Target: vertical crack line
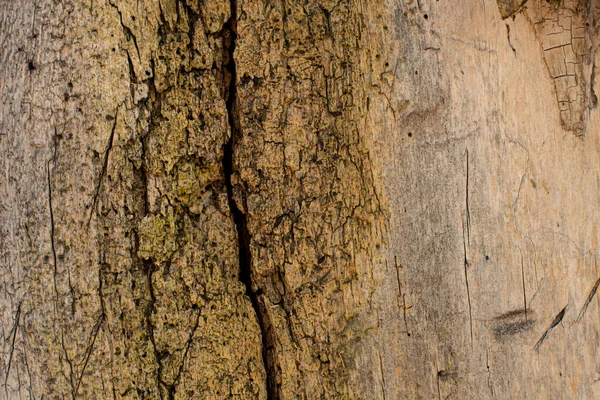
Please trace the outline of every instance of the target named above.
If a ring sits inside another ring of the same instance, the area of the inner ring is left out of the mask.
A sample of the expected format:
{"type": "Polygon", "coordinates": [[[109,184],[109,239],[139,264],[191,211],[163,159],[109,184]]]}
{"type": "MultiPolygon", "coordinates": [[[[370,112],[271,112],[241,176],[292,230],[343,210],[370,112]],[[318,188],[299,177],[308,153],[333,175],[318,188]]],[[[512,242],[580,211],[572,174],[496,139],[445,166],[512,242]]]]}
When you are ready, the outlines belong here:
{"type": "Polygon", "coordinates": [[[157,347],[154,332],[155,328],[152,319],[152,315],[155,310],[156,298],[152,281],[152,276],[154,272],[153,266],[150,261],[143,261],[143,265],[146,273],[147,284],[150,297],[146,307],[145,314],[147,334],[154,352],[155,359],[158,365],[156,372],[156,382],[158,391],[161,399],[163,399],[162,388],[163,385],[162,374],[163,367],[162,362],[162,357],[157,347]]]}
{"type": "Polygon", "coordinates": [[[386,390],[385,392],[386,385],[384,372],[385,370],[383,364],[383,362],[380,351],[378,351],[379,365],[381,378],[382,392],[382,400],[386,400],[386,390]]]}
{"type": "Polygon", "coordinates": [[[522,278],[523,298],[524,306],[525,318],[526,322],[528,320],[527,309],[527,302],[526,289],[524,272],[524,268],[523,255],[521,251],[521,272],[522,278]]]}
{"type": "Polygon", "coordinates": [[[467,240],[470,247],[470,236],[471,224],[470,219],[469,196],[469,153],[467,148],[466,151],[466,187],[465,191],[466,203],[466,209],[467,231],[467,240]]]}
{"type": "Polygon", "coordinates": [[[53,210],[52,197],[52,191],[50,171],[50,164],[54,158],[54,155],[53,158],[47,162],[47,173],[48,195],[48,199],[50,219],[50,239],[51,248],[53,259],[53,281],[55,297],[54,308],[55,315],[57,313],[58,305],[58,299],[57,276],[57,259],[55,241],[55,227],[53,210]]]}
{"type": "Polygon", "coordinates": [[[489,360],[489,350],[487,344],[486,345],[486,363],[487,375],[487,379],[488,387],[490,391],[492,398],[494,395],[493,387],[492,385],[491,378],[491,374],[489,360]]]}
{"type": "Polygon", "coordinates": [[[597,292],[600,285],[600,278],[596,280],[595,284],[592,289],[591,289],[585,302],[577,318],[576,322],[580,321],[584,315],[589,305],[593,299],[597,292]]]}
{"type": "Polygon", "coordinates": [[[411,336],[410,330],[408,329],[407,318],[407,314],[406,312],[409,307],[406,306],[406,296],[403,292],[402,296],[402,300],[403,318],[407,336],[411,336]]]}
{"type": "Polygon", "coordinates": [[[10,372],[15,346],[16,337],[20,320],[22,301],[18,305],[16,314],[15,318],[15,322],[12,331],[12,337],[10,351],[5,378],[5,391],[8,398],[8,380],[10,372]]]}
{"type": "Polygon", "coordinates": [[[197,310],[195,322],[187,341],[185,346],[185,350],[176,376],[173,381],[173,385],[171,387],[172,395],[174,398],[175,389],[179,383],[181,376],[185,366],[185,362],[191,346],[192,345],[194,336],[199,326],[201,311],[198,307],[191,307],[197,310]]]}
{"type": "Polygon", "coordinates": [[[520,183],[517,194],[513,203],[513,213],[516,214],[517,212],[517,205],[520,198],[520,197],[524,182],[525,182],[526,173],[524,173],[521,178],[520,183]]]}
{"type": "MultiPolygon", "coordinates": [[[[398,308],[401,308],[401,302],[400,302],[402,295],[402,287],[399,269],[397,265],[398,264],[395,264],[396,280],[397,278],[398,293],[397,300],[398,308]]],[[[386,261],[386,267],[387,265],[387,259],[386,261]]]]}
{"type": "Polygon", "coordinates": [[[507,33],[507,37],[509,45],[515,56],[516,58],[516,54],[517,52],[511,41],[510,32],[510,27],[507,23],[506,25],[507,33]]]}
{"type": "Polygon", "coordinates": [[[29,394],[29,398],[35,400],[35,396],[33,393],[33,389],[32,384],[33,386],[33,380],[29,366],[26,348],[26,343],[23,347],[23,358],[26,369],[28,375],[29,383],[29,389],[28,387],[29,394]]]}
{"type": "MultiPolygon", "coordinates": [[[[131,29],[124,24],[123,20],[123,16],[117,5],[116,5],[111,1],[109,1],[109,5],[112,6],[116,10],[119,15],[120,23],[123,29],[126,38],[128,42],[129,41],[131,37],[132,40],[138,56],[138,59],[141,60],[140,53],[138,45],[136,36],[133,33],[131,29]]],[[[159,4],[160,6],[160,1],[159,4]]]]}
{"type": "Polygon", "coordinates": [[[408,328],[406,312],[407,309],[406,304],[405,295],[402,291],[402,286],[400,274],[400,269],[402,266],[397,263],[396,255],[394,257],[395,261],[396,279],[397,277],[398,293],[397,300],[399,309],[402,309],[403,315],[403,319],[407,336],[410,336],[410,332],[408,328]]]}
{"type": "Polygon", "coordinates": [[[90,334],[90,339],[88,340],[89,344],[84,354],[84,363],[75,387],[73,397],[76,398],[77,396],[78,390],[82,381],[85,371],[94,348],[95,342],[99,333],[100,329],[105,317],[105,313],[101,313],[99,317],[90,334]]]}
{"type": "Polygon", "coordinates": [[[262,339],[262,355],[266,376],[267,399],[272,400],[278,399],[277,388],[273,380],[274,370],[272,363],[268,355],[267,318],[262,311],[258,296],[260,292],[253,290],[252,280],[250,243],[251,237],[247,225],[247,215],[238,207],[233,194],[232,175],[234,171],[233,154],[235,146],[241,135],[240,119],[237,101],[237,75],[234,55],[237,35],[237,0],[230,0],[230,18],[224,25],[222,30],[223,48],[224,54],[222,59],[226,62],[224,66],[223,82],[225,99],[231,133],[229,140],[224,146],[223,163],[224,177],[228,200],[228,204],[236,227],[238,243],[239,280],[246,286],[246,294],[249,298],[257,317],[262,339]]]}
{"type": "Polygon", "coordinates": [[[440,377],[439,370],[436,374],[437,382],[438,400],[442,400],[441,394],[440,383],[440,377]]]}
{"type": "Polygon", "coordinates": [[[101,171],[93,198],[92,205],[90,210],[90,214],[87,223],[88,228],[95,209],[96,209],[98,198],[102,185],[105,174],[106,175],[107,171],[109,155],[111,149],[113,145],[114,135],[116,128],[118,119],[119,109],[120,106],[117,106],[115,113],[114,122],[110,133],[106,151],[105,151],[102,169],[101,171]]]}
{"type": "Polygon", "coordinates": [[[473,329],[472,310],[468,274],[468,269],[467,242],[470,248],[470,234],[471,226],[470,219],[469,196],[469,152],[467,148],[465,151],[466,157],[466,175],[465,194],[466,226],[466,234],[465,231],[465,223],[463,223],[463,239],[464,261],[464,271],[467,294],[469,313],[471,344],[473,347],[473,329]]]}
{"type": "Polygon", "coordinates": [[[64,329],[65,328],[61,327],[61,344],[64,355],[69,367],[69,378],[71,389],[71,396],[73,400],[75,400],[76,399],[75,394],[75,383],[74,385],[75,374],[72,361],[69,357],[65,343],[64,336],[64,329]]]}
{"type": "Polygon", "coordinates": [[[473,329],[472,310],[470,293],[468,273],[468,266],[469,264],[467,254],[467,249],[465,229],[465,223],[463,223],[463,239],[464,261],[464,272],[466,287],[468,304],[469,316],[470,328],[471,340],[471,344],[473,347],[473,329]]]}
{"type": "Polygon", "coordinates": [[[595,83],[596,71],[596,67],[595,62],[592,67],[592,70],[590,78],[590,99],[591,103],[589,108],[596,108],[598,105],[598,98],[595,91],[595,83]]]}

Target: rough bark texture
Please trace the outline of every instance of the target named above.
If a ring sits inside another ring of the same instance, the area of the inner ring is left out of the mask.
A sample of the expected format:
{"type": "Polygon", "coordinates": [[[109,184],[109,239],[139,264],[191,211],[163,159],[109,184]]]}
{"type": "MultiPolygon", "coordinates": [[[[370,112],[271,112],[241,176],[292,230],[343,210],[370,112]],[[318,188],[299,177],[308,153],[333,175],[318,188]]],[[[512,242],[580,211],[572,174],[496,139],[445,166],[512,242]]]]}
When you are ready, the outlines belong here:
{"type": "Polygon", "coordinates": [[[2,133],[2,247],[3,255],[2,312],[5,394],[49,398],[264,398],[266,390],[259,323],[240,277],[236,227],[229,208],[223,159],[230,133],[226,100],[229,95],[230,3],[128,2],[57,3],[50,2],[2,3],[4,53],[2,133]]]}
{"type": "Polygon", "coordinates": [[[600,4],[597,0],[460,0],[454,1],[414,0],[281,0],[158,0],[20,1],[0,1],[0,331],[0,398],[269,399],[600,398],[598,299],[600,272],[597,267],[600,169],[596,71],[600,4]]]}

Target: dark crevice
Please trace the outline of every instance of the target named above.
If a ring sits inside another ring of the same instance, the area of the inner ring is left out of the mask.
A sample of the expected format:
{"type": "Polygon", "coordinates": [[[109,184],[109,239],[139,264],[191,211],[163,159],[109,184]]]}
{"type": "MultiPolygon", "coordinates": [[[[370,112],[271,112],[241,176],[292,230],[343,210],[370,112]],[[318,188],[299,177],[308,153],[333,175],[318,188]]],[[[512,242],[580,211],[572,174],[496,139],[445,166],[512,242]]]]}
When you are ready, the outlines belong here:
{"type": "Polygon", "coordinates": [[[507,38],[509,45],[515,56],[516,56],[516,50],[511,41],[510,32],[510,27],[507,23],[506,25],[507,33],[507,38]]]}
{"type": "Polygon", "coordinates": [[[50,241],[53,260],[53,281],[55,298],[54,305],[54,312],[57,313],[59,294],[58,296],[57,276],[58,272],[56,247],[55,242],[55,228],[53,208],[52,197],[52,188],[50,172],[50,164],[55,158],[55,154],[52,159],[47,162],[47,173],[48,195],[48,201],[50,221],[50,241]]]}
{"type": "Polygon", "coordinates": [[[595,87],[596,67],[595,62],[592,67],[592,71],[590,79],[591,84],[590,85],[590,101],[591,103],[590,108],[596,108],[598,105],[598,98],[595,91],[595,87]]]}
{"type": "Polygon", "coordinates": [[[467,247],[470,246],[470,220],[469,197],[469,153],[467,148],[466,153],[466,187],[465,191],[466,195],[465,201],[466,219],[465,223],[463,223],[463,239],[464,261],[464,272],[467,295],[469,316],[471,340],[472,347],[474,338],[473,331],[472,308],[471,301],[469,283],[468,269],[469,265],[467,247]]]}
{"type": "Polygon", "coordinates": [[[11,364],[15,347],[15,343],[20,320],[22,300],[18,305],[15,318],[15,322],[11,331],[11,335],[12,337],[10,349],[8,362],[5,375],[5,382],[4,385],[6,394],[8,398],[8,381],[10,374],[11,364]]]}
{"type": "Polygon", "coordinates": [[[77,398],[78,391],[82,381],[87,366],[91,356],[94,349],[95,342],[98,336],[100,329],[105,318],[105,314],[101,313],[96,323],[93,328],[88,341],[88,345],[84,354],[84,363],[76,383],[73,396],[75,398],[77,398]]]}
{"type": "Polygon", "coordinates": [[[466,213],[467,241],[470,247],[471,218],[470,220],[469,194],[469,153],[467,148],[466,153],[466,187],[465,191],[466,199],[466,213]]]}
{"type": "Polygon", "coordinates": [[[110,133],[108,142],[104,157],[102,168],[100,173],[95,191],[93,196],[92,203],[89,216],[87,223],[88,228],[90,226],[91,220],[96,209],[97,204],[99,195],[102,187],[104,177],[107,173],[108,169],[109,154],[113,146],[114,136],[118,120],[119,111],[120,105],[116,107],[114,122],[110,133]]]}
{"type": "Polygon", "coordinates": [[[273,358],[268,355],[270,346],[267,333],[268,318],[259,300],[260,289],[255,291],[252,284],[251,257],[250,245],[251,237],[247,224],[247,216],[238,206],[233,194],[232,175],[234,171],[233,158],[234,149],[241,133],[237,99],[237,76],[234,55],[237,33],[237,7],[236,0],[230,0],[231,16],[224,25],[221,34],[223,42],[222,74],[223,92],[228,114],[228,121],[231,131],[231,135],[224,147],[223,161],[224,177],[228,198],[229,207],[237,230],[239,254],[239,280],[246,286],[246,294],[249,298],[257,316],[262,338],[262,356],[267,379],[267,400],[279,399],[277,387],[274,381],[274,366],[273,358]]]}
{"type": "Polygon", "coordinates": [[[525,317],[526,322],[528,320],[527,309],[527,299],[526,288],[524,272],[524,269],[523,256],[521,252],[521,266],[522,278],[523,298],[525,317]]]}
{"type": "Polygon", "coordinates": [[[469,278],[468,273],[469,263],[467,253],[467,246],[466,241],[467,243],[465,232],[465,225],[463,222],[463,239],[464,261],[464,274],[466,287],[468,308],[469,314],[470,331],[471,339],[471,345],[473,346],[474,337],[473,330],[472,308],[471,301],[469,283],[469,278]]]}
{"type": "Polygon", "coordinates": [[[136,36],[135,36],[130,28],[124,24],[123,20],[123,16],[117,5],[110,1],[109,0],[109,4],[116,10],[119,15],[120,23],[123,29],[124,34],[127,40],[127,41],[132,40],[137,53],[138,59],[141,59],[138,45],[136,36]]]}
{"type": "Polygon", "coordinates": [[[565,314],[567,307],[566,305],[557,315],[552,322],[548,328],[540,338],[536,344],[535,345],[533,350],[538,351],[540,347],[544,342],[547,338],[549,334],[562,320],[565,314]]]}
{"type": "Polygon", "coordinates": [[[595,283],[593,287],[590,291],[582,308],[577,318],[577,322],[579,322],[583,317],[589,305],[593,299],[597,292],[600,285],[600,277],[595,283]]]}
{"type": "Polygon", "coordinates": [[[169,387],[171,395],[174,399],[175,389],[179,383],[184,369],[185,361],[187,357],[190,348],[193,342],[194,336],[199,326],[200,321],[201,311],[196,305],[191,308],[196,311],[196,317],[194,325],[191,331],[188,339],[185,345],[185,349],[183,355],[177,374],[173,380],[174,383],[169,387]]]}
{"type": "MultiPolygon", "coordinates": [[[[155,326],[152,317],[155,311],[156,296],[152,280],[153,274],[157,271],[157,267],[152,261],[139,256],[140,243],[139,224],[150,212],[150,206],[148,186],[148,178],[149,172],[147,148],[149,138],[159,125],[162,119],[162,94],[157,90],[154,79],[156,75],[155,70],[154,59],[150,58],[150,71],[146,71],[147,78],[142,81],[148,85],[148,96],[138,104],[139,109],[148,113],[148,129],[140,138],[141,152],[139,165],[135,166],[136,180],[136,188],[139,198],[138,208],[136,212],[138,228],[133,229],[134,245],[132,249],[132,257],[134,261],[136,270],[143,272],[144,276],[138,283],[147,287],[147,296],[143,305],[143,312],[147,339],[150,343],[152,354],[157,365],[156,376],[156,387],[160,398],[173,399],[175,388],[166,385],[162,377],[163,373],[163,355],[159,352],[155,338],[155,326]]],[[[130,61],[130,77],[132,85],[138,82],[130,61]]],[[[159,35],[164,32],[159,29],[159,35]]],[[[148,356],[144,353],[143,357],[148,356]]]]}
{"type": "MultiPolygon", "coordinates": [[[[163,387],[166,389],[169,394],[168,388],[164,383],[162,378],[163,366],[162,361],[163,357],[158,350],[155,339],[155,327],[152,319],[152,315],[155,311],[156,296],[155,295],[152,280],[152,276],[155,271],[153,263],[149,260],[143,260],[143,265],[147,280],[147,284],[150,298],[146,304],[145,312],[145,316],[148,339],[150,340],[154,354],[154,356],[158,366],[156,373],[156,380],[158,385],[158,389],[161,399],[163,399],[163,387]]],[[[170,399],[170,396],[166,397],[170,399]]]]}

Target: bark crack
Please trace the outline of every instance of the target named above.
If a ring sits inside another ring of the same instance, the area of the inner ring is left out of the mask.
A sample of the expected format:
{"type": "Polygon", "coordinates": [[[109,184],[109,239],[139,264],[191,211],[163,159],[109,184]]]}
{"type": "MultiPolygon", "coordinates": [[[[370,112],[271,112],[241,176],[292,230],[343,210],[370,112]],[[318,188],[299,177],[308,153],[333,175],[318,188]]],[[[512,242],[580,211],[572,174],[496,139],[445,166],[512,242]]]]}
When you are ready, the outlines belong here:
{"type": "Polygon", "coordinates": [[[597,292],[600,285],[600,278],[596,280],[595,284],[592,289],[591,289],[585,302],[578,316],[577,321],[578,322],[582,319],[589,305],[593,299],[597,292]]]}
{"type": "Polygon", "coordinates": [[[167,398],[171,399],[173,394],[163,380],[162,376],[163,368],[163,362],[162,364],[163,355],[160,353],[156,344],[155,335],[155,327],[152,319],[152,315],[155,310],[156,297],[154,290],[152,279],[152,276],[155,271],[151,262],[149,261],[143,260],[143,264],[145,268],[147,283],[150,297],[148,302],[146,305],[145,314],[147,334],[152,347],[157,364],[156,377],[157,388],[161,399],[164,398],[162,390],[164,386],[167,392],[167,398]]]}
{"type": "Polygon", "coordinates": [[[595,86],[596,68],[596,64],[594,63],[592,67],[592,70],[590,78],[590,99],[591,103],[590,108],[596,108],[598,105],[598,98],[595,91],[595,86]]]}
{"type": "Polygon", "coordinates": [[[472,311],[470,291],[469,284],[469,280],[468,271],[469,263],[467,253],[467,246],[466,242],[467,242],[465,231],[465,226],[463,223],[463,239],[464,261],[464,273],[466,288],[468,307],[470,328],[471,344],[473,345],[474,336],[473,331],[473,326],[472,311]]]}
{"type": "Polygon", "coordinates": [[[467,296],[469,316],[471,343],[473,345],[474,336],[473,331],[472,309],[469,282],[468,270],[469,264],[467,247],[470,247],[470,221],[469,198],[469,154],[467,148],[466,153],[466,173],[465,204],[466,215],[463,224],[463,239],[464,261],[464,272],[467,296]]]}
{"type": "Polygon", "coordinates": [[[223,84],[229,124],[231,132],[230,138],[223,148],[223,165],[225,185],[227,191],[229,208],[236,226],[238,243],[239,280],[246,286],[246,294],[249,298],[256,314],[261,332],[262,342],[262,355],[266,376],[267,399],[271,400],[279,398],[274,380],[274,360],[268,355],[269,341],[267,333],[268,319],[264,312],[259,300],[260,290],[254,290],[252,283],[252,267],[250,245],[251,236],[247,224],[247,216],[234,199],[232,177],[234,170],[233,154],[235,146],[241,135],[240,119],[237,101],[237,78],[234,54],[236,45],[237,31],[237,0],[230,0],[230,18],[224,25],[222,30],[224,71],[223,72],[223,84]]]}
{"type": "Polygon", "coordinates": [[[467,237],[468,245],[470,246],[471,219],[470,217],[469,196],[469,153],[467,148],[466,153],[466,183],[465,194],[466,198],[465,199],[466,209],[467,237]]]}
{"type": "Polygon", "coordinates": [[[55,159],[56,155],[56,150],[52,158],[52,159],[47,162],[47,173],[48,195],[48,200],[50,223],[50,242],[52,255],[53,265],[53,282],[55,298],[54,305],[54,311],[56,315],[58,307],[58,295],[57,276],[58,272],[57,263],[57,258],[55,240],[55,228],[53,207],[52,198],[52,188],[50,170],[50,163],[55,159]]]}
{"type": "Polygon", "coordinates": [[[101,190],[104,177],[107,173],[108,166],[109,154],[111,150],[113,145],[114,135],[116,128],[118,119],[119,111],[119,106],[117,106],[115,113],[114,121],[111,130],[108,141],[107,147],[105,151],[103,163],[101,172],[99,176],[98,181],[95,192],[93,198],[87,225],[89,227],[92,218],[97,205],[99,195],[101,190]]]}
{"type": "Polygon", "coordinates": [[[515,56],[516,56],[517,51],[512,43],[510,35],[510,27],[507,23],[506,25],[507,33],[507,37],[508,43],[515,56]]]}
{"type": "Polygon", "coordinates": [[[535,345],[534,348],[535,351],[538,351],[540,347],[547,338],[549,334],[562,320],[565,314],[567,307],[566,305],[556,316],[548,328],[543,334],[535,345]]]}
{"type": "Polygon", "coordinates": [[[524,310],[525,316],[525,320],[528,321],[527,308],[527,303],[526,286],[525,281],[524,266],[523,255],[521,251],[521,271],[523,294],[524,310]]]}
{"type": "Polygon", "coordinates": [[[124,24],[122,12],[120,10],[117,5],[110,1],[109,2],[110,6],[112,6],[116,10],[119,15],[120,23],[123,29],[126,39],[129,40],[131,39],[133,43],[137,53],[138,59],[141,60],[140,52],[139,49],[136,36],[135,36],[130,28],[124,24]]]}
{"type": "Polygon", "coordinates": [[[80,385],[84,376],[85,371],[94,348],[95,342],[99,333],[101,326],[104,321],[105,315],[103,311],[98,318],[97,322],[94,326],[90,335],[89,344],[84,354],[84,362],[76,385],[75,385],[73,397],[76,399],[80,385]]]}
{"type": "Polygon", "coordinates": [[[20,320],[22,301],[18,305],[16,314],[15,318],[15,322],[11,333],[12,337],[9,356],[5,378],[5,382],[4,384],[6,394],[8,398],[8,383],[13,355],[15,347],[15,343],[18,329],[20,320]]]}

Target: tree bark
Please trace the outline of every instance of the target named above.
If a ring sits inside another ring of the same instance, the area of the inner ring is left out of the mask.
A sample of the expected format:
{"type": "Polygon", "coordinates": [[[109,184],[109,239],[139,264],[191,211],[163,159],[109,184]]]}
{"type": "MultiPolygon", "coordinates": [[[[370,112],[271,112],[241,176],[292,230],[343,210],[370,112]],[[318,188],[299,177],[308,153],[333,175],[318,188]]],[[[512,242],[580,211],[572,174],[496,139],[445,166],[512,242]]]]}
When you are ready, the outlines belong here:
{"type": "Polygon", "coordinates": [[[283,1],[247,0],[64,0],[0,1],[0,88],[3,98],[0,119],[0,398],[273,399],[600,398],[598,299],[600,272],[597,267],[600,170],[596,71],[600,4],[597,0],[456,0],[283,1]]]}

